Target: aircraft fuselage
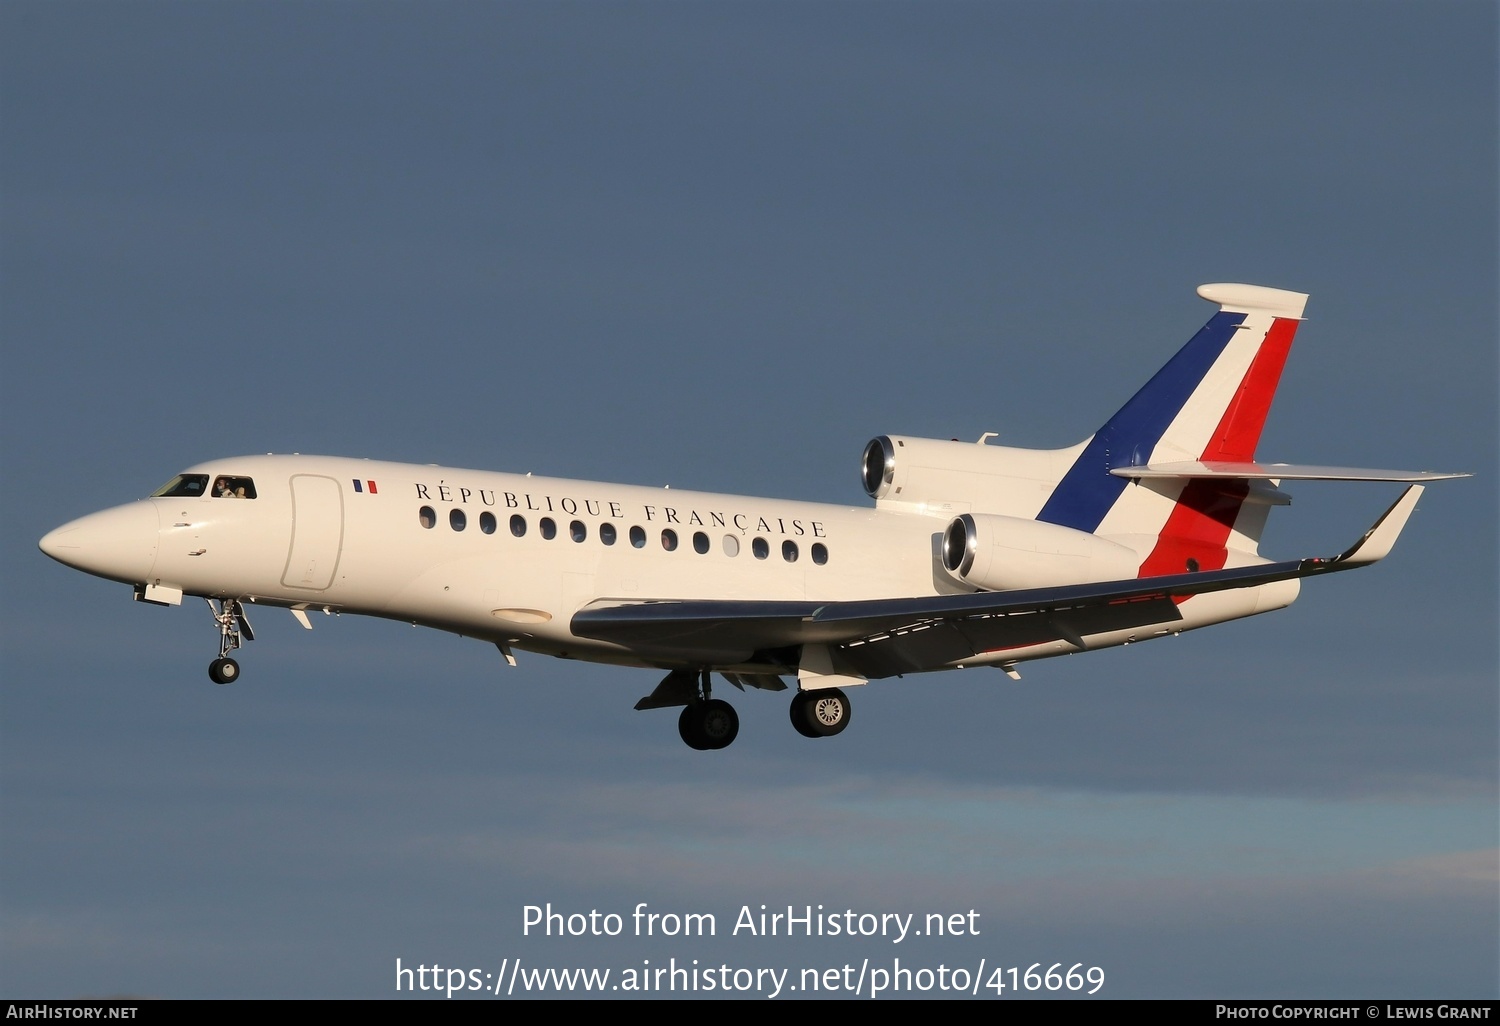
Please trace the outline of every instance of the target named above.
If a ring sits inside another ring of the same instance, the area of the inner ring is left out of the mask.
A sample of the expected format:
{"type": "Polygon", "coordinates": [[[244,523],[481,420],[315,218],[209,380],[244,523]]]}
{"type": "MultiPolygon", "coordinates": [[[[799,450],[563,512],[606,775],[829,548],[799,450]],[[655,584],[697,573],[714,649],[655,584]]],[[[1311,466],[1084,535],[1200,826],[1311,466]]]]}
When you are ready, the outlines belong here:
{"type": "MultiPolygon", "coordinates": [[[[666,596],[713,600],[837,602],[974,592],[944,574],[936,553],[952,509],[927,514],[333,457],[265,454],[214,461],[186,469],[181,477],[249,479],[256,496],[160,495],[86,516],[49,533],[40,545],[52,557],[80,569],[142,588],[142,598],[171,603],[184,594],[305,610],[358,613],[401,620],[542,653],[618,663],[691,667],[694,659],[644,658],[619,645],[578,637],[569,629],[572,614],[596,599],[647,600],[666,596]]],[[[1203,614],[1172,622],[1163,634],[1287,604],[1295,595],[1297,582],[1196,598],[1203,614]]],[[[1068,642],[1051,642],[964,663],[1012,661],[1071,651],[1068,642]]],[[[1090,648],[1151,635],[1134,630],[1119,638],[1097,637],[1090,648]]],[[[769,672],[796,669],[783,664],[754,667],[769,672]]]]}

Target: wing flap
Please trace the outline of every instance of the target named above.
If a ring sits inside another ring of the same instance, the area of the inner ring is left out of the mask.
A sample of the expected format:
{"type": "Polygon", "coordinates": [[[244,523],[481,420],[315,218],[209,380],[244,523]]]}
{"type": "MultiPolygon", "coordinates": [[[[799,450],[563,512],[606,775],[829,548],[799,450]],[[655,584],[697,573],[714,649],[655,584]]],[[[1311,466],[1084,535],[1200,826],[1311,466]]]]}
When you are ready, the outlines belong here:
{"type": "Polygon", "coordinates": [[[908,627],[849,642],[841,650],[843,661],[869,678],[881,678],[956,663],[973,657],[1063,640],[1079,650],[1087,649],[1085,636],[1152,625],[1168,624],[1181,620],[1177,604],[1164,594],[1134,599],[1040,610],[1031,609],[976,616],[959,620],[924,621],[908,627]]]}

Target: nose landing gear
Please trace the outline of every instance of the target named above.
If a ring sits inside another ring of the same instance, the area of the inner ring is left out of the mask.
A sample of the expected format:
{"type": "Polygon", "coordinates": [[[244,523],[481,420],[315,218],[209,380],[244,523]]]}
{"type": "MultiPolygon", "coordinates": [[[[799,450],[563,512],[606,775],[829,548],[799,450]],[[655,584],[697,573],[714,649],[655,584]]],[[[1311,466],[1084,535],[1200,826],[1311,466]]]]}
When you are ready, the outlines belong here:
{"type": "Polygon", "coordinates": [[[238,679],[240,671],[237,661],[228,654],[242,646],[243,641],[254,641],[254,633],[243,611],[242,603],[236,599],[213,600],[206,599],[221,636],[219,657],[209,664],[209,676],[216,684],[227,685],[238,679]]]}

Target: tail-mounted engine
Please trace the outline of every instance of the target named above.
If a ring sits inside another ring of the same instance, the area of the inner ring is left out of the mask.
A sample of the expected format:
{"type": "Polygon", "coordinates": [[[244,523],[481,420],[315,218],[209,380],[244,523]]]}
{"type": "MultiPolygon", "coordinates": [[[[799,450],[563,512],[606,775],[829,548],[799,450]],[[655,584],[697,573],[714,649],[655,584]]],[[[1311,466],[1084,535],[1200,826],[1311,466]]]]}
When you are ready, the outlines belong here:
{"type": "Polygon", "coordinates": [[[941,554],[944,569],[956,580],[981,590],[1010,590],[1129,579],[1135,577],[1141,560],[1134,550],[1088,533],[1044,522],[1000,515],[967,513],[952,519],[942,537],[941,554]]]}
{"type": "Polygon", "coordinates": [[[883,508],[902,508],[931,513],[956,513],[975,509],[1029,519],[1039,511],[1049,493],[1076,457],[1078,449],[1030,450],[975,442],[883,435],[867,443],[861,461],[861,478],[864,489],[883,508]]]}

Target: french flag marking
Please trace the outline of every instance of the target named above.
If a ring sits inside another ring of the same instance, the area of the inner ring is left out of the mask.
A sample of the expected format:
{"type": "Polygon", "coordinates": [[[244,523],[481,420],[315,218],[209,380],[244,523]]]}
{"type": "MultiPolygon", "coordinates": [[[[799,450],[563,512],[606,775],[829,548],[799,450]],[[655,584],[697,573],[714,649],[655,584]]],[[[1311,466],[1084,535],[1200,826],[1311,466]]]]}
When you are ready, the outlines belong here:
{"type": "Polygon", "coordinates": [[[1220,311],[1180,351],[1095,434],[1038,514],[1037,519],[1092,534],[1127,486],[1127,479],[1109,475],[1109,468],[1145,461],[1185,404],[1212,369],[1247,316],[1242,312],[1220,311]]]}
{"type": "MultiPolygon", "coordinates": [[[[1186,483],[1153,549],[1140,568],[1139,577],[1222,569],[1227,559],[1226,544],[1249,488],[1244,480],[1205,479],[1186,483]]],[[[1252,460],[1298,324],[1296,320],[1276,318],[1199,459],[1206,461],[1244,462],[1252,460]]]]}

